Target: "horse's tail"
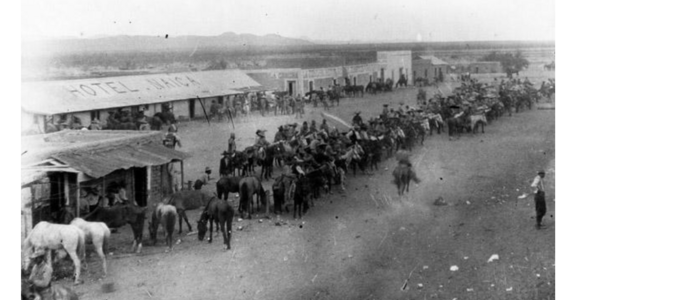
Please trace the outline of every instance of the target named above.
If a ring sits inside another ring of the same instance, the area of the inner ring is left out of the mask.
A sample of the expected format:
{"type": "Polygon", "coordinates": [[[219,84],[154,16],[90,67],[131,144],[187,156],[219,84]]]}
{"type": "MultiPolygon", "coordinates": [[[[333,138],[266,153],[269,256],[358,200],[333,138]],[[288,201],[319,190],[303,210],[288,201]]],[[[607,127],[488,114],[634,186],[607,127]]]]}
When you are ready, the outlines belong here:
{"type": "Polygon", "coordinates": [[[165,228],[167,236],[172,234],[175,230],[176,219],[177,215],[176,211],[169,211],[163,216],[165,223],[165,228]]]}
{"type": "Polygon", "coordinates": [[[223,185],[219,180],[216,184],[216,190],[217,194],[216,194],[218,199],[222,199],[222,193],[224,192],[223,185]]]}

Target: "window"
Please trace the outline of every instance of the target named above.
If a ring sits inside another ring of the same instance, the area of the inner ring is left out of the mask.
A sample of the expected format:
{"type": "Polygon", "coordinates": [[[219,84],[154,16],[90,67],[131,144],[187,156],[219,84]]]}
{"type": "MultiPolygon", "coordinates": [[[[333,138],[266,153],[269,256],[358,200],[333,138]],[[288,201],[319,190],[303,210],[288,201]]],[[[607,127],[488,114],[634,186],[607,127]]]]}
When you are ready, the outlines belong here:
{"type": "Polygon", "coordinates": [[[100,111],[92,111],[91,110],[90,115],[91,120],[100,119],[100,111]]]}

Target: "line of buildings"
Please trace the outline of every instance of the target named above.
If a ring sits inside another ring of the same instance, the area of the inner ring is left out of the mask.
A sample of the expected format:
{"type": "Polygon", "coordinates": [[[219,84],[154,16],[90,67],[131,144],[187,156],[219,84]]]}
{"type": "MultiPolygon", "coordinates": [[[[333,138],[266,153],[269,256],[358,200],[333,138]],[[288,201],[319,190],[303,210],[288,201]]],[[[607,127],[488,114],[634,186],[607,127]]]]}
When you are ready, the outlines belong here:
{"type": "MultiPolygon", "coordinates": [[[[455,68],[435,56],[412,56],[411,51],[378,51],[375,63],[311,69],[288,68],[282,69],[239,70],[223,70],[111,77],[56,81],[28,82],[22,84],[22,134],[45,133],[46,121],[54,117],[58,119],[78,118],[83,126],[88,126],[94,119],[105,125],[109,112],[115,109],[141,111],[148,117],[170,107],[175,116],[182,118],[196,118],[204,116],[204,110],[214,102],[223,103],[235,95],[253,91],[286,91],[293,95],[302,95],[313,90],[326,89],[335,84],[367,85],[371,81],[392,79],[395,83],[403,76],[411,85],[417,77],[426,79],[430,82],[443,77],[455,68]]],[[[474,73],[493,73],[502,72],[499,63],[476,62],[455,71],[474,73]]]]}

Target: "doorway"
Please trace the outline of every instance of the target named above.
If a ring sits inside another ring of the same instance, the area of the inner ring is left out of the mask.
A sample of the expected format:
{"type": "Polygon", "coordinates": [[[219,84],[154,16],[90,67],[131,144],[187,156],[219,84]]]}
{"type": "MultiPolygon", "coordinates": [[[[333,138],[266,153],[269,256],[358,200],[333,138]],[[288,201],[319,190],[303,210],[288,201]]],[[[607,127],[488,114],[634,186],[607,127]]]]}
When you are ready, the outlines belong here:
{"type": "Polygon", "coordinates": [[[357,77],[353,77],[353,85],[355,85],[356,87],[357,83],[357,77]]]}
{"type": "Polygon", "coordinates": [[[309,84],[309,91],[313,91],[314,89],[313,81],[310,81],[309,84]]]}
{"type": "Polygon", "coordinates": [[[195,112],[196,100],[194,99],[190,99],[189,102],[189,116],[192,120],[195,116],[195,112]]]}
{"type": "Polygon", "coordinates": [[[137,205],[143,207],[147,206],[147,184],[148,180],[147,175],[147,167],[133,167],[133,176],[134,182],[133,184],[134,200],[137,205]]]}
{"type": "Polygon", "coordinates": [[[290,96],[294,96],[295,88],[296,81],[288,81],[288,86],[287,90],[288,90],[290,96]]]}

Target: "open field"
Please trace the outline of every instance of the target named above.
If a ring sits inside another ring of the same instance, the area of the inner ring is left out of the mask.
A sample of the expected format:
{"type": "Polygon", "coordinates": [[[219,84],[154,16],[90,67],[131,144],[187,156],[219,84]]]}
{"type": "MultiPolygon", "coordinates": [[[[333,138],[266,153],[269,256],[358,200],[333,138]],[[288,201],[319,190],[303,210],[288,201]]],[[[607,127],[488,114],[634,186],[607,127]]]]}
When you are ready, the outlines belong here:
{"type": "MultiPolygon", "coordinates": [[[[121,228],[112,238],[108,251],[115,253],[108,262],[111,275],[102,281],[96,279],[102,272],[94,255],[90,260],[88,270],[82,274],[86,282],[74,288],[83,299],[439,299],[555,299],[555,119],[554,110],[530,110],[494,121],[481,135],[468,134],[451,142],[445,134],[430,136],[413,153],[414,168],[423,182],[411,186],[409,195],[399,199],[390,173],[396,162],[392,158],[382,163],[379,171],[372,175],[348,175],[346,194],[324,195],[302,220],[294,220],[286,214],[272,219],[235,220],[231,251],[223,250],[221,236],[216,237],[213,244],[198,241],[195,235],[176,236],[182,241],[169,254],[161,243],[153,247],[148,239],[141,255],[126,254],[131,236],[130,227],[121,228]],[[519,195],[530,193],[530,182],[538,169],[545,169],[548,210],[544,230],[534,230],[533,196],[519,199],[519,195]],[[105,282],[115,282],[115,293],[102,293],[100,285],[105,282]],[[433,201],[440,196],[448,206],[433,206],[433,201]],[[494,253],[500,259],[487,262],[494,253]],[[287,222],[275,225],[280,219],[287,222]],[[455,264],[457,271],[449,270],[455,264]]],[[[231,123],[194,120],[179,127],[184,150],[195,156],[185,161],[186,180],[192,180],[201,174],[205,166],[211,166],[216,177],[221,152],[232,129],[231,123]]],[[[384,103],[415,105],[417,89],[408,88],[389,93],[341,101],[341,106],[330,111],[349,121],[354,111],[361,110],[364,118],[376,117],[384,103]]],[[[270,140],[281,123],[302,122],[290,116],[255,118],[234,122],[239,147],[251,145],[256,128],[265,128],[270,140]]],[[[321,122],[320,109],[308,108],[305,120],[321,122]]],[[[536,81],[554,74],[541,72],[524,74],[536,81]]],[[[197,219],[200,211],[193,211],[188,218],[197,219]]],[[[428,96],[437,89],[428,87],[428,96]]],[[[212,186],[205,186],[203,190],[212,191],[212,186]]],[[[70,284],[66,279],[57,284],[70,284]]]]}
{"type": "Polygon", "coordinates": [[[201,48],[195,47],[154,51],[98,51],[86,52],[75,49],[44,53],[37,51],[29,51],[33,48],[46,49],[61,49],[57,47],[28,45],[26,53],[22,58],[22,80],[28,81],[39,80],[58,80],[160,73],[199,71],[218,66],[219,61],[224,61],[229,69],[296,68],[307,69],[371,63],[376,62],[376,51],[411,50],[414,57],[418,55],[435,55],[452,64],[471,62],[476,61],[491,51],[510,52],[521,50],[532,64],[548,63],[554,60],[554,44],[541,42],[462,42],[458,43],[407,43],[340,45],[314,45],[271,47],[223,47],[201,48]]]}

